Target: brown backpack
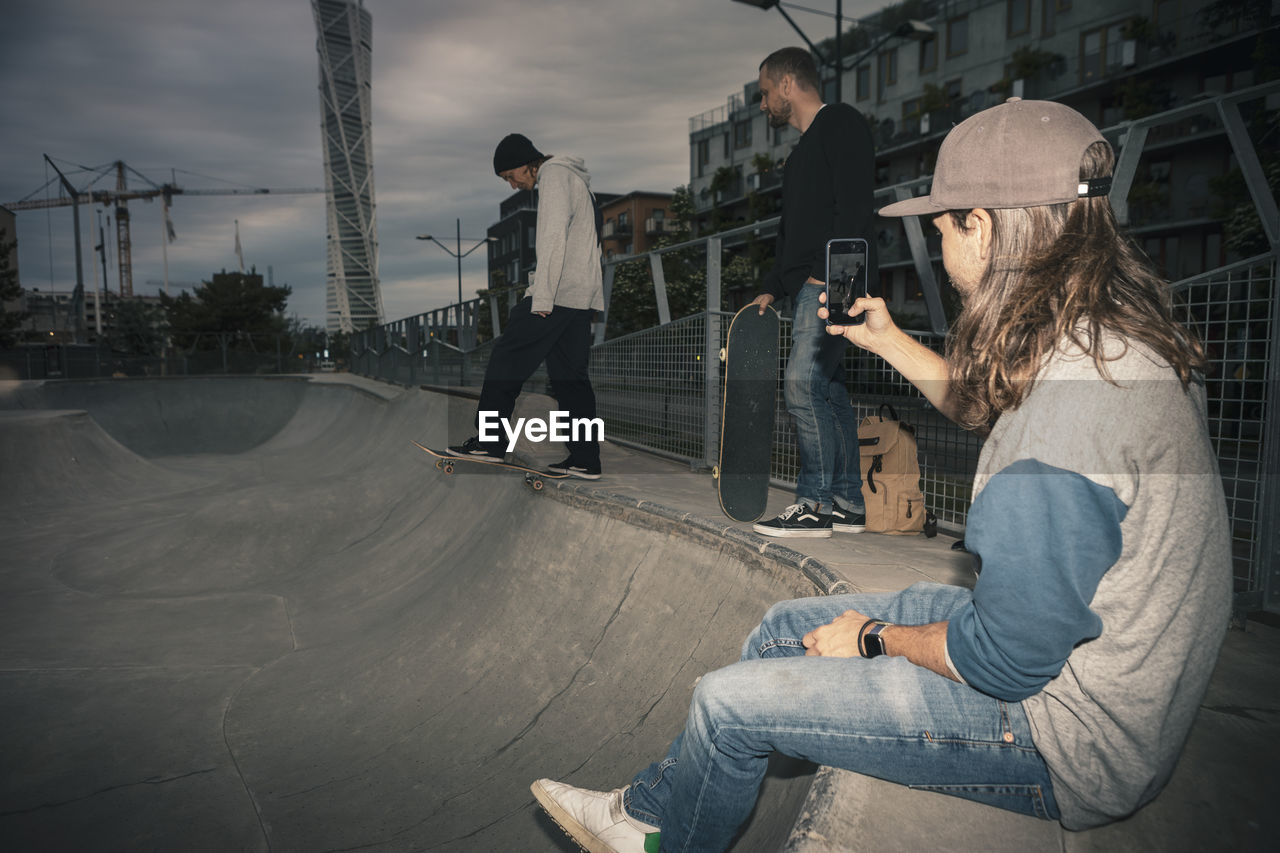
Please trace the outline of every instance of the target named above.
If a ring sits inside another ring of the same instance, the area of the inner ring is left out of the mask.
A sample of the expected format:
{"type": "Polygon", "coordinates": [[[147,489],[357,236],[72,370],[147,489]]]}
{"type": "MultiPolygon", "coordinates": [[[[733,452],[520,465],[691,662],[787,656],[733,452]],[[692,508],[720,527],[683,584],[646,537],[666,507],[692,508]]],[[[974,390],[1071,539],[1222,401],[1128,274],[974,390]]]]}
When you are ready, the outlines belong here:
{"type": "Polygon", "coordinates": [[[912,534],[923,532],[930,538],[936,535],[937,520],[925,509],[914,429],[908,424],[899,421],[895,410],[888,403],[880,405],[879,414],[865,417],[859,425],[858,436],[860,453],[861,489],[866,508],[866,531],[893,534],[912,534]],[[882,416],[887,408],[890,417],[882,416]]]}

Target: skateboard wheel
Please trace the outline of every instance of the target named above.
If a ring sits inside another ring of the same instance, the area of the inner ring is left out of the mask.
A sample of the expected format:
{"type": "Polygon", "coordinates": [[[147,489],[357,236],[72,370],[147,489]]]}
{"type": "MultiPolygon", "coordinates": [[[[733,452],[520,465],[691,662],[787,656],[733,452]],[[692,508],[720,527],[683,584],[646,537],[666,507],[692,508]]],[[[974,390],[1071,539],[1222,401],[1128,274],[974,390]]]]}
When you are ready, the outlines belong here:
{"type": "Polygon", "coordinates": [[[435,466],[437,470],[441,470],[444,465],[444,460],[436,460],[435,466]]]}
{"type": "Polygon", "coordinates": [[[544,488],[544,484],[542,480],[538,479],[534,479],[531,483],[532,488],[536,491],[540,491],[544,488]]]}
{"type": "Polygon", "coordinates": [[[717,479],[718,481],[720,470],[718,465],[712,467],[712,471],[711,471],[713,479],[717,479]]]}
{"type": "Polygon", "coordinates": [[[719,359],[722,363],[727,361],[727,349],[722,347],[719,351],[719,359]]]}
{"type": "Polygon", "coordinates": [[[443,469],[446,474],[452,474],[455,466],[451,463],[443,463],[443,469]]]}

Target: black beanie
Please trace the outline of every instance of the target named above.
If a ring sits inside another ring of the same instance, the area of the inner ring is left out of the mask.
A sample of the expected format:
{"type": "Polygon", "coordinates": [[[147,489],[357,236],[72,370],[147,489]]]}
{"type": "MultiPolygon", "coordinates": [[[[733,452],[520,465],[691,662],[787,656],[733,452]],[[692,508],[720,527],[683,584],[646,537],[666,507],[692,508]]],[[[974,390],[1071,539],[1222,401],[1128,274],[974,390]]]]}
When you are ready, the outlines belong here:
{"type": "Polygon", "coordinates": [[[535,148],[529,139],[521,134],[513,133],[503,138],[496,148],[494,156],[494,169],[497,174],[526,165],[545,156],[535,148]]]}

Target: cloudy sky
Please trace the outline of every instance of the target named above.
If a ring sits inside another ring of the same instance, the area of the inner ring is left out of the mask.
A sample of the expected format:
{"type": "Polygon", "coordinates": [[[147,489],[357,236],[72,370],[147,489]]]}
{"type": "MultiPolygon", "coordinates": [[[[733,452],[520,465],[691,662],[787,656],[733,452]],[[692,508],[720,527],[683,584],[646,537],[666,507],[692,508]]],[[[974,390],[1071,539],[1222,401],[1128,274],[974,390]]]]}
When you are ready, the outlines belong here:
{"type": "MultiPolygon", "coordinates": [[[[781,16],[727,0],[364,0],[373,18],[373,142],[381,278],[386,319],[396,319],[453,302],[457,291],[456,261],[417,234],[453,235],[460,216],[463,237],[482,237],[510,191],[491,171],[492,148],[507,131],[525,132],[544,152],[584,156],[598,191],[667,190],[689,181],[688,120],[740,91],[769,50],[801,41],[781,16]]],[[[46,153],[82,188],[96,169],[120,159],[157,184],[172,181],[185,188],[323,187],[315,28],[309,0],[7,0],[0,43],[0,204],[45,195],[46,153]]],[[[287,312],[314,324],[324,323],[324,195],[176,197],[170,214],[178,237],[167,249],[172,290],[235,267],[234,224],[238,219],[245,264],[294,289],[287,312]]],[[[75,278],[71,208],[18,212],[19,261],[26,288],[70,290],[75,278]]],[[[160,203],[131,202],[134,292],[156,293],[163,278],[160,203]]],[[[482,249],[463,261],[463,293],[469,297],[486,279],[482,249]]],[[[832,19],[792,9],[791,14],[815,41],[834,32],[832,19]]],[[[884,4],[844,0],[845,16],[868,14],[884,4]]],[[[88,265],[90,225],[96,230],[97,213],[81,207],[88,265]]],[[[118,288],[113,237],[109,237],[109,286],[118,288]]],[[[809,8],[834,10],[834,0],[808,0],[809,8]]],[[[131,173],[128,186],[146,186],[131,173]]],[[[94,184],[110,190],[114,177],[94,184]]]]}

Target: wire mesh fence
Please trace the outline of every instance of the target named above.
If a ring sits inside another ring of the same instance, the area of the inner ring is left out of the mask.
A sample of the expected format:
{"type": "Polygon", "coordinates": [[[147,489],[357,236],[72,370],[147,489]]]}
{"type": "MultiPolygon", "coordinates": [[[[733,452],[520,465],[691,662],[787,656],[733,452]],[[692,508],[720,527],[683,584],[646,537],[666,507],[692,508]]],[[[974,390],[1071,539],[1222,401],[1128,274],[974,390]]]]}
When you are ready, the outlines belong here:
{"type": "Polygon", "coordinates": [[[1280,571],[1268,558],[1274,548],[1276,495],[1266,492],[1276,481],[1280,427],[1274,415],[1280,378],[1277,364],[1280,359],[1274,340],[1280,301],[1276,286],[1277,263],[1274,255],[1237,264],[1177,283],[1173,288],[1179,321],[1196,332],[1205,347],[1210,365],[1205,378],[1210,438],[1219,463],[1232,531],[1235,589],[1238,596],[1250,600],[1252,606],[1280,609],[1280,582],[1267,583],[1263,573],[1280,571]],[[1272,590],[1269,601],[1262,600],[1268,589],[1272,590]]]}

